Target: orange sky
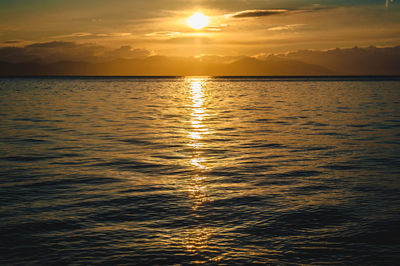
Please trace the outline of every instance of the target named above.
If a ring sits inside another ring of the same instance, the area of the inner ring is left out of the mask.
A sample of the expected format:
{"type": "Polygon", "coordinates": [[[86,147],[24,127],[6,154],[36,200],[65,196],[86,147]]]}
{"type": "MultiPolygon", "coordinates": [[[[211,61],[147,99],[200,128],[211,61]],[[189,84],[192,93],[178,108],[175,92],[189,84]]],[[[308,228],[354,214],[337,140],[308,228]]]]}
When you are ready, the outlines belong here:
{"type": "MultiPolygon", "coordinates": [[[[305,49],[324,49],[360,46],[394,46],[400,44],[400,4],[393,1],[386,4],[384,0],[362,0],[355,1],[327,0],[318,2],[303,0],[238,0],[202,1],[198,0],[140,1],[116,0],[111,1],[99,0],[45,0],[41,1],[25,0],[0,0],[0,47],[20,47],[55,42],[72,43],[80,46],[91,47],[90,52],[94,54],[102,54],[113,53],[124,58],[131,58],[152,55],[183,56],[218,55],[227,56],[254,56],[272,53],[282,53],[305,49]],[[188,26],[187,19],[196,12],[201,12],[209,17],[209,25],[201,30],[196,30],[188,26]]],[[[87,50],[81,49],[75,57],[84,56],[87,50]]]]}

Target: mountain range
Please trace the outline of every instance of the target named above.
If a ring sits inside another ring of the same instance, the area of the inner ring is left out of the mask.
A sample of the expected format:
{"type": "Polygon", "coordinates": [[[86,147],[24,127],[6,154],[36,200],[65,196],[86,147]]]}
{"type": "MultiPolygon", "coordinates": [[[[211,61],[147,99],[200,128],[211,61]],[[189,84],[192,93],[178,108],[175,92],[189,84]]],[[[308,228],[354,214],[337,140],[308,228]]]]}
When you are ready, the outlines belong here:
{"type": "Polygon", "coordinates": [[[239,57],[231,58],[215,56],[208,56],[192,58],[159,56],[159,55],[127,59],[116,59],[100,62],[83,62],[74,60],[66,60],[55,62],[45,62],[38,60],[23,62],[0,61],[0,76],[313,76],[380,75],[400,75],[400,46],[395,47],[381,48],[372,47],[362,48],[355,47],[348,49],[335,49],[324,51],[315,51],[307,50],[284,54],[261,54],[254,57],[239,57]]]}

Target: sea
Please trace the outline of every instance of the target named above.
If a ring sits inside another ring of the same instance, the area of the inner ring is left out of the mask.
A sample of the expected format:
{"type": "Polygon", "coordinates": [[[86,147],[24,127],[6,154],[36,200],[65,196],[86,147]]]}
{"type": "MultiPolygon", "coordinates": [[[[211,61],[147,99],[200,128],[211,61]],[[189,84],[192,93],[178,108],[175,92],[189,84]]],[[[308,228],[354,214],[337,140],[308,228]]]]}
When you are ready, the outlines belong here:
{"type": "Polygon", "coordinates": [[[0,78],[0,265],[398,265],[400,258],[400,77],[310,77],[234,77],[43,77],[39,78],[0,78]]]}

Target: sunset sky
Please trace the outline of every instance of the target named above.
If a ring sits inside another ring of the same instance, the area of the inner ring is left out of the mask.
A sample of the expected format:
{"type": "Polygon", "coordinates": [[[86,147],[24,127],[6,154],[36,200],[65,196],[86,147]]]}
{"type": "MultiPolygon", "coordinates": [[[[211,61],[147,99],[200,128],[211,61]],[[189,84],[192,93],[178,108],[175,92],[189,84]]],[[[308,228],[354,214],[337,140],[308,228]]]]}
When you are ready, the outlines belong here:
{"type": "Polygon", "coordinates": [[[58,48],[75,49],[76,57],[99,53],[117,57],[131,58],[151,55],[184,56],[217,55],[225,56],[254,55],[273,53],[281,53],[306,49],[324,50],[338,47],[343,48],[357,46],[363,47],[372,45],[380,47],[400,45],[400,4],[395,1],[375,0],[324,0],[320,1],[292,0],[157,0],[146,1],[116,0],[111,1],[101,0],[12,0],[0,0],[0,47],[58,48]],[[191,28],[186,20],[196,12],[200,12],[208,17],[209,25],[199,30],[191,28]]]}

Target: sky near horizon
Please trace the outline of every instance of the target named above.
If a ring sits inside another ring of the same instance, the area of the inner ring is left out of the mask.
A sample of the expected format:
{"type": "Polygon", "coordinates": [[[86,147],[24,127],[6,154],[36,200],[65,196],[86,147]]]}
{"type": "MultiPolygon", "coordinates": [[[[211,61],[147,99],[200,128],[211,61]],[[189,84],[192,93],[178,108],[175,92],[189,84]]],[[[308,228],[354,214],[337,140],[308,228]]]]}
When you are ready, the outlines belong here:
{"type": "Polygon", "coordinates": [[[171,56],[196,56],[205,55],[238,56],[242,55],[249,56],[272,53],[282,53],[305,49],[314,49],[319,50],[360,46],[393,46],[400,45],[400,1],[372,0],[322,0],[318,1],[298,0],[159,0],[142,1],[116,0],[110,1],[98,0],[0,0],[0,47],[41,47],[59,44],[64,45],[97,47],[98,51],[121,54],[121,58],[155,54],[171,56]],[[193,29],[187,23],[187,18],[199,11],[208,17],[209,25],[199,30],[193,29]]]}

